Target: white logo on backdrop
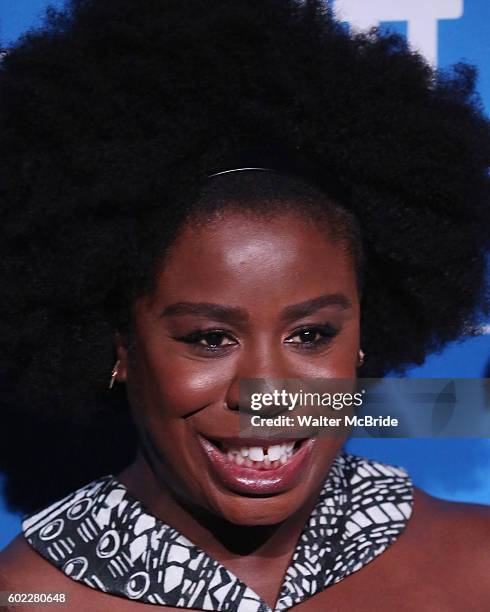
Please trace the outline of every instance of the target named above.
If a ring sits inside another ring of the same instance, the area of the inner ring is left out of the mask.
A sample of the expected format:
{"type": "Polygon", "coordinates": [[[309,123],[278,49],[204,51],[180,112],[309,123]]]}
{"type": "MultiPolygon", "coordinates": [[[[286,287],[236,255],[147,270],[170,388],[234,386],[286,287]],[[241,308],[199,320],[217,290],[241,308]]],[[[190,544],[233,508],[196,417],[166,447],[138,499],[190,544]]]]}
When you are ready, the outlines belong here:
{"type": "Polygon", "coordinates": [[[462,17],[464,8],[464,0],[336,0],[333,4],[336,14],[342,21],[346,21],[355,28],[363,30],[375,26],[384,21],[402,21],[407,23],[407,37],[411,46],[422,53],[433,65],[437,65],[438,37],[438,21],[445,19],[458,19],[462,17]]]}

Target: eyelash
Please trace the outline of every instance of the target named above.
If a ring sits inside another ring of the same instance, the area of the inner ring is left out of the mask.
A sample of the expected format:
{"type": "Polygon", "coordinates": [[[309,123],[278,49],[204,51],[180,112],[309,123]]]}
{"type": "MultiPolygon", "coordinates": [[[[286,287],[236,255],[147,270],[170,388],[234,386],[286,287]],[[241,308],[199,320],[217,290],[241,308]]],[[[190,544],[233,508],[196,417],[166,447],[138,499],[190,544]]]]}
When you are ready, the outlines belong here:
{"type": "Polygon", "coordinates": [[[296,330],[285,339],[287,343],[296,345],[299,350],[313,350],[322,348],[328,344],[337,335],[339,330],[334,327],[331,324],[327,323],[326,324],[306,326],[296,330]],[[315,341],[299,342],[291,342],[291,339],[304,333],[320,334],[320,339],[315,341]]]}
{"type": "MultiPolygon", "coordinates": [[[[198,349],[210,353],[218,353],[222,354],[238,344],[236,340],[230,332],[220,329],[213,329],[209,330],[197,330],[187,335],[175,338],[177,341],[193,345],[198,349]],[[231,343],[223,346],[207,346],[200,341],[209,340],[211,336],[217,336],[221,339],[225,338],[232,341],[231,343]]],[[[327,323],[328,324],[306,326],[296,330],[288,336],[285,341],[288,344],[292,344],[300,350],[313,350],[322,348],[330,342],[337,334],[339,330],[327,323]],[[305,333],[320,334],[320,339],[311,341],[301,342],[292,342],[291,339],[305,333]]]]}
{"type": "Polygon", "coordinates": [[[193,345],[202,350],[213,353],[222,352],[239,343],[233,338],[232,333],[219,329],[212,329],[210,330],[197,330],[185,336],[175,338],[177,341],[193,345]],[[208,346],[199,343],[207,338],[214,335],[229,339],[234,342],[224,346],[208,346]]]}

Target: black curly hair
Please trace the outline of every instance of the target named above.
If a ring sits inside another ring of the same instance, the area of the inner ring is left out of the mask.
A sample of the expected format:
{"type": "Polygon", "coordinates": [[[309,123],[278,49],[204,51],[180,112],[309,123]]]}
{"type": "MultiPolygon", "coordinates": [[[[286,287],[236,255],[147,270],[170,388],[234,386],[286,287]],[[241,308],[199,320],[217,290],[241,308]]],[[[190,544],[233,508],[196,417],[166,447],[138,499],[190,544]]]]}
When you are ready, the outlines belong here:
{"type": "Polygon", "coordinates": [[[26,33],[4,58],[0,73],[0,169],[2,230],[0,280],[4,293],[0,308],[2,401],[0,467],[7,476],[6,491],[11,508],[34,509],[103,473],[116,472],[130,461],[136,446],[123,386],[105,393],[114,360],[113,331],[127,324],[131,302],[150,288],[157,263],[185,220],[199,212],[195,206],[210,170],[224,164],[233,151],[243,147],[270,146],[300,153],[314,162],[315,183],[331,194],[331,176],[342,193],[340,205],[359,221],[366,263],[362,306],[362,347],[369,357],[360,373],[377,377],[424,361],[425,356],[464,334],[474,332],[479,312],[489,312],[485,286],[485,256],[490,244],[489,186],[490,130],[475,92],[476,70],[462,63],[445,74],[436,72],[397,35],[349,35],[320,0],[72,0],[61,10],[49,9],[43,27],[26,33]]]}

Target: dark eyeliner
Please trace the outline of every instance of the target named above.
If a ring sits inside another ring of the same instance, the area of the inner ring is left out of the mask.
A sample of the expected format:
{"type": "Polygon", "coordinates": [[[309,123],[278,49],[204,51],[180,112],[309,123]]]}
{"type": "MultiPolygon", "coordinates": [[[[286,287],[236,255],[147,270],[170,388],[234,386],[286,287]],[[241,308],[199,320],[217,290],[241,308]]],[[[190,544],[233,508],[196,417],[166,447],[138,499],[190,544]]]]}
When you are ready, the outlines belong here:
{"type": "Polygon", "coordinates": [[[319,348],[327,344],[338,334],[340,330],[329,323],[324,324],[306,325],[291,332],[285,342],[293,345],[301,350],[314,350],[315,348],[319,348]],[[303,333],[307,333],[310,332],[316,332],[321,334],[320,339],[304,342],[292,342],[290,339],[303,333]]]}
{"type": "Polygon", "coordinates": [[[223,337],[234,342],[236,345],[236,340],[229,331],[221,329],[208,329],[204,330],[197,330],[182,336],[175,336],[173,339],[177,341],[195,346],[199,350],[210,352],[215,352],[228,350],[235,344],[229,344],[222,346],[206,346],[205,344],[201,344],[200,341],[208,338],[213,335],[223,337]]]}

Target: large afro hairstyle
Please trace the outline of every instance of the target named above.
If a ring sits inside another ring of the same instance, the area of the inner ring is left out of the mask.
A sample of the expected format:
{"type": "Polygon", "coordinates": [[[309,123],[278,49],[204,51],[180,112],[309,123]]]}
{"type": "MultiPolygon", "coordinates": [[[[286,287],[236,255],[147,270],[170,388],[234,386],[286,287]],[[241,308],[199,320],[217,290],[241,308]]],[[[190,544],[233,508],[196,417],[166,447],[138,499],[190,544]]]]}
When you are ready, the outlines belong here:
{"type": "Polygon", "coordinates": [[[133,459],[136,443],[123,385],[106,391],[114,361],[113,332],[127,324],[132,301],[150,288],[157,262],[189,213],[209,173],[237,148],[268,145],[299,153],[315,162],[317,184],[330,194],[327,177],[334,177],[342,195],[340,204],[356,218],[361,229],[365,266],[362,300],[362,347],[368,357],[359,374],[378,377],[423,362],[426,355],[475,330],[488,305],[485,293],[485,255],[489,248],[489,127],[475,91],[475,69],[463,63],[444,73],[436,72],[397,35],[350,35],[320,0],[70,0],[62,10],[49,9],[42,27],[25,34],[7,53],[0,70],[0,196],[2,237],[0,247],[1,418],[0,467],[6,476],[5,489],[11,509],[32,510],[105,473],[116,473],[133,459]]]}

